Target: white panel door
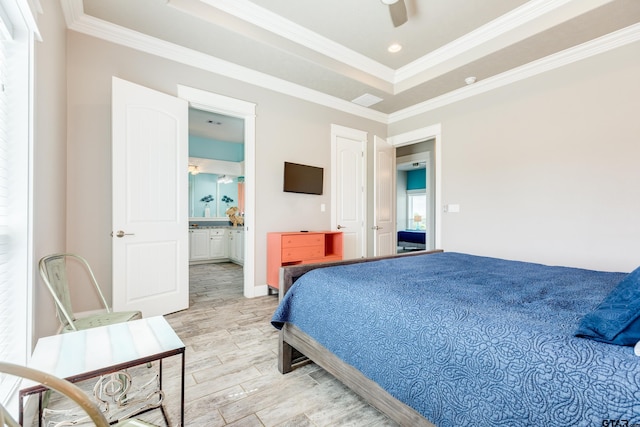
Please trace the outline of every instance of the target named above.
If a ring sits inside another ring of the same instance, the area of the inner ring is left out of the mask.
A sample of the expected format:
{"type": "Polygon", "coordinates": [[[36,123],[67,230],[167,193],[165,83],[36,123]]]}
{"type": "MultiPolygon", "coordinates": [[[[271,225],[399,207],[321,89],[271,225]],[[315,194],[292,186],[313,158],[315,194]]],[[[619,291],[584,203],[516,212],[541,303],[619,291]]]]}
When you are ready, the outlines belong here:
{"type": "Polygon", "coordinates": [[[392,255],[396,252],[394,208],[395,202],[395,149],[382,138],[374,136],[374,181],[375,185],[374,194],[374,223],[373,227],[374,233],[374,256],[392,255]]]}
{"type": "Polygon", "coordinates": [[[141,310],[144,317],[166,314],[188,308],[189,295],[188,274],[188,185],[187,181],[188,149],[188,103],[183,100],[114,77],[112,91],[112,180],[113,230],[112,260],[113,268],[113,306],[115,310],[141,310]]]}
{"type": "Polygon", "coordinates": [[[335,136],[335,191],[336,195],[335,210],[335,223],[338,230],[343,232],[343,255],[344,259],[360,258],[366,256],[366,252],[364,226],[365,222],[364,199],[364,148],[367,140],[342,136],[339,134],[335,136]]]}

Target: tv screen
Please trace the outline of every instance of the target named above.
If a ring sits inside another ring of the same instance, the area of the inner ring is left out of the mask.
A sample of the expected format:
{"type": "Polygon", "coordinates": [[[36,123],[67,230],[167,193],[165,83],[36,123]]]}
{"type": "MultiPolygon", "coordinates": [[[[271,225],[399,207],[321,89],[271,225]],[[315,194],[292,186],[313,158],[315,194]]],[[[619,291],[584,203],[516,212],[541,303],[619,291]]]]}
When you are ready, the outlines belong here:
{"type": "Polygon", "coordinates": [[[289,192],[311,194],[319,195],[323,194],[323,168],[299,164],[286,162],[284,164],[284,191],[289,192]]]}

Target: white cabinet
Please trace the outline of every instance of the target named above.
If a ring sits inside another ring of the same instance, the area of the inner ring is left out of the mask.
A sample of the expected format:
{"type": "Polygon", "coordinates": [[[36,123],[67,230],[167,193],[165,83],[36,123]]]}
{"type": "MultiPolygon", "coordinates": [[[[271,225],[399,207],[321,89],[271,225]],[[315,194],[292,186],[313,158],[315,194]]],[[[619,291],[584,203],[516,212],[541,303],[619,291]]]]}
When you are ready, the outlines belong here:
{"type": "Polygon", "coordinates": [[[221,228],[219,229],[190,229],[189,232],[190,245],[189,243],[190,250],[189,261],[192,262],[225,259],[229,257],[228,252],[228,246],[227,242],[226,229],[221,228]]]}
{"type": "Polygon", "coordinates": [[[244,261],[244,229],[229,229],[228,232],[229,254],[229,258],[234,262],[242,265],[244,261]]]}
{"type": "Polygon", "coordinates": [[[225,229],[209,229],[210,234],[209,237],[210,238],[209,249],[209,259],[219,259],[228,257],[227,244],[225,236],[225,229]]]}
{"type": "Polygon", "coordinates": [[[189,255],[189,261],[196,261],[205,260],[209,258],[210,246],[209,230],[205,229],[197,230],[199,229],[193,229],[189,231],[189,246],[190,250],[189,255]]]}

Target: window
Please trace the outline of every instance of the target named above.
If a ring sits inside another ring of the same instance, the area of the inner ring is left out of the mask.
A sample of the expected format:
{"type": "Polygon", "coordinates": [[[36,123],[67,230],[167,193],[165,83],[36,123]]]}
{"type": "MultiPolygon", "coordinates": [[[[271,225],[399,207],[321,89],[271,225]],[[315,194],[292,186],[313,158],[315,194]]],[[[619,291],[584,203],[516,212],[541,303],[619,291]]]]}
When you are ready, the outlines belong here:
{"type": "Polygon", "coordinates": [[[427,196],[425,190],[414,191],[416,190],[407,190],[407,216],[408,214],[407,223],[409,229],[418,230],[425,230],[427,221],[427,196]]]}
{"type": "MultiPolygon", "coordinates": [[[[26,0],[5,0],[0,5],[0,360],[21,364],[26,364],[31,339],[30,334],[31,329],[29,303],[31,281],[30,204],[31,136],[32,50],[35,24],[27,22],[24,17],[33,18],[26,0]]],[[[0,376],[0,400],[6,404],[18,381],[13,377],[0,376]]]]}

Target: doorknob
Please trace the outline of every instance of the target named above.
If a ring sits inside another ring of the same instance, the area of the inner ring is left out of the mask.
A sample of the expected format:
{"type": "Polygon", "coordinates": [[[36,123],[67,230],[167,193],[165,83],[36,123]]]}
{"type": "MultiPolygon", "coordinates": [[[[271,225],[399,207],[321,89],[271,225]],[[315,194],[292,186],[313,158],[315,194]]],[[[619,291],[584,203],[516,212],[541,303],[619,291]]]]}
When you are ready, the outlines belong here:
{"type": "Polygon", "coordinates": [[[374,226],[370,227],[374,230],[379,230],[384,228],[379,226],[375,225],[377,226],[374,226]]]}
{"type": "Polygon", "coordinates": [[[344,228],[348,228],[345,226],[337,225],[337,229],[339,229],[339,230],[344,228]]]}
{"type": "MultiPolygon", "coordinates": [[[[121,238],[125,236],[126,235],[134,235],[134,233],[126,233],[122,230],[119,230],[115,235],[117,236],[115,237],[121,238]]],[[[113,231],[111,234],[112,238],[114,235],[113,231]]]]}

